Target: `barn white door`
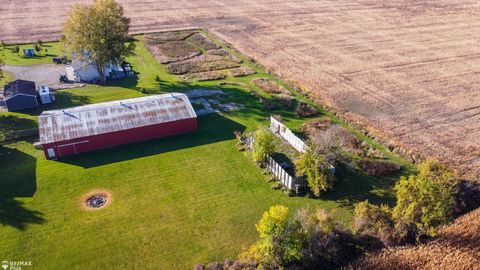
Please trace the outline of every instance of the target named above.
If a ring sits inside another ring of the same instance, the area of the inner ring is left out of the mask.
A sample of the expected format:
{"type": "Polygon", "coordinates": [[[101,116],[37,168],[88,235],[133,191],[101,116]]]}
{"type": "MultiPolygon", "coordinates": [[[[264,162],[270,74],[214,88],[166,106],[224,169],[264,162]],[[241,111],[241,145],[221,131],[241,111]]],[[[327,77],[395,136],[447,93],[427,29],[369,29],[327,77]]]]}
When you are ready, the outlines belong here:
{"type": "Polygon", "coordinates": [[[48,148],[47,150],[49,158],[52,159],[56,158],[55,157],[55,152],[53,148],[48,148]]]}

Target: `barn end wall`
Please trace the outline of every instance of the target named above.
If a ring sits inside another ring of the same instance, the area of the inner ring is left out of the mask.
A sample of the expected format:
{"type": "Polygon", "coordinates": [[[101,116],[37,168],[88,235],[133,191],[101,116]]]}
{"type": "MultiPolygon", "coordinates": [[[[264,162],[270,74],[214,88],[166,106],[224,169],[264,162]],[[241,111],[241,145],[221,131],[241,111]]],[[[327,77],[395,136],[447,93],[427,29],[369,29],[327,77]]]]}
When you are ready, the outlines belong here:
{"type": "Polygon", "coordinates": [[[49,160],[48,149],[53,148],[55,153],[56,158],[59,158],[110,147],[141,141],[187,133],[193,132],[197,130],[197,118],[187,119],[148,126],[102,134],[86,137],[78,138],[70,140],[45,144],[42,145],[44,153],[47,159],[49,160]]]}

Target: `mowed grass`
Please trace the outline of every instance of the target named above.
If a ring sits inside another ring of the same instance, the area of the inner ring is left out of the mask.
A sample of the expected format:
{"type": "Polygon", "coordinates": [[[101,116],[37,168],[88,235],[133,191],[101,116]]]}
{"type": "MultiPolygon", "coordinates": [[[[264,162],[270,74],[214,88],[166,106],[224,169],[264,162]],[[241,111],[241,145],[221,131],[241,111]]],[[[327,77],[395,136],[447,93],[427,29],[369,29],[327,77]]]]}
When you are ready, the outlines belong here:
{"type": "Polygon", "coordinates": [[[33,44],[23,44],[19,45],[19,52],[17,53],[11,52],[15,45],[8,45],[0,48],[0,57],[4,59],[6,65],[30,65],[46,63],[52,63],[52,57],[59,57],[66,54],[60,42],[46,42],[41,46],[42,50],[39,52],[35,52],[35,57],[25,57],[22,49],[34,48],[33,44]]]}
{"type": "Polygon", "coordinates": [[[3,87],[6,83],[11,81],[12,80],[12,76],[9,72],[3,71],[3,76],[0,77],[0,88],[4,88],[3,87]]]}
{"type": "MultiPolygon", "coordinates": [[[[254,242],[257,236],[253,225],[271,205],[282,204],[295,209],[301,207],[324,207],[328,209],[340,206],[335,202],[285,196],[284,192],[272,190],[262,174],[248,158],[236,150],[232,130],[243,129],[242,125],[217,114],[200,118],[200,129],[197,133],[124,146],[59,161],[48,161],[27,142],[19,142],[4,146],[0,152],[2,163],[12,158],[36,165],[25,167],[37,178],[23,183],[37,186],[33,198],[4,198],[0,210],[1,235],[6,236],[0,243],[0,254],[2,258],[24,258],[33,261],[36,269],[189,269],[196,263],[233,257],[241,251],[242,247],[254,242]],[[80,199],[82,195],[97,188],[110,190],[113,195],[113,203],[100,211],[86,211],[81,208],[80,199]]],[[[9,178],[10,171],[15,165],[0,168],[1,174],[9,178]]],[[[349,216],[345,209],[339,208],[345,223],[349,216]]]]}
{"type": "MultiPolygon", "coordinates": [[[[378,203],[392,203],[392,187],[398,176],[383,178],[368,177],[356,171],[341,170],[333,191],[318,199],[299,197],[289,197],[281,191],[272,190],[267,178],[245,153],[237,151],[233,131],[254,130],[263,125],[267,125],[271,114],[279,114],[290,128],[297,130],[305,120],[296,116],[293,111],[285,109],[270,111],[245,89],[237,86],[218,86],[218,81],[182,84],[150,55],[139,37],[135,56],[127,58],[138,74],[137,78],[129,78],[111,82],[103,86],[88,85],[82,88],[57,91],[55,104],[20,113],[0,113],[0,117],[14,117],[19,118],[7,122],[6,130],[31,126],[41,111],[174,91],[184,92],[196,88],[222,89],[227,95],[218,98],[225,102],[234,102],[246,106],[241,110],[199,117],[199,129],[196,133],[132,144],[85,154],[57,161],[47,161],[40,150],[35,150],[32,145],[34,138],[0,145],[0,236],[0,259],[31,260],[35,269],[191,269],[195,263],[236,257],[239,252],[258,238],[254,225],[269,207],[276,204],[282,204],[294,210],[302,207],[336,209],[336,218],[346,226],[351,226],[353,204],[366,199],[378,203]],[[82,195],[94,189],[107,189],[113,193],[113,202],[104,209],[97,211],[84,211],[80,201],[82,195]],[[14,125],[14,121],[25,121],[14,125]]],[[[256,76],[277,79],[250,63],[245,63],[258,71],[257,75],[227,80],[245,83],[250,89],[259,90],[249,81],[256,76]]],[[[414,167],[386,151],[389,158],[405,166],[404,175],[414,167]]],[[[317,117],[333,117],[323,112],[317,117]]],[[[380,150],[385,151],[381,146],[371,142],[380,150]]]]}

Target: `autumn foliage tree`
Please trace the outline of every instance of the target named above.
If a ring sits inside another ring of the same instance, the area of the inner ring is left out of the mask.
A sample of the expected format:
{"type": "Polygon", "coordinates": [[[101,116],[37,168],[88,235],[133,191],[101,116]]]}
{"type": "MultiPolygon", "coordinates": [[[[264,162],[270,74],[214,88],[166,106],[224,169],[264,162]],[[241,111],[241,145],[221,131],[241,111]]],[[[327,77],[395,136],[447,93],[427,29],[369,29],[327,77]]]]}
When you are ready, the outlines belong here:
{"type": "Polygon", "coordinates": [[[298,221],[290,218],[288,207],[277,205],[272,207],[264,213],[260,221],[256,224],[256,228],[259,234],[260,239],[240,256],[243,260],[259,262],[268,269],[277,269],[288,265],[294,261],[299,260],[302,254],[303,242],[303,235],[300,230],[300,225],[298,221]]]}
{"type": "Polygon", "coordinates": [[[386,206],[377,206],[364,202],[357,204],[355,211],[355,226],[357,231],[378,236],[384,243],[388,245],[393,242],[413,241],[418,239],[423,236],[435,236],[439,227],[448,223],[454,218],[454,213],[456,206],[457,198],[459,194],[460,185],[454,173],[438,163],[430,160],[419,165],[418,174],[407,177],[402,177],[395,186],[396,198],[397,202],[393,209],[386,206]]]}
{"type": "Polygon", "coordinates": [[[446,224],[453,219],[456,197],[459,190],[459,182],[455,177],[454,173],[434,161],[428,161],[420,165],[418,176],[402,177],[395,187],[397,203],[393,211],[393,217],[398,226],[403,226],[412,232],[417,238],[423,235],[434,236],[439,226],[446,224]]]}
{"type": "Polygon", "coordinates": [[[112,61],[120,61],[134,52],[135,44],[130,41],[129,33],[130,19],[124,16],[124,11],[122,6],[113,0],[95,0],[93,5],[85,5],[79,4],[74,6],[70,15],[63,27],[63,32],[65,44],[74,52],[79,52],[83,50],[88,51],[88,57],[96,66],[100,75],[100,80],[105,81],[105,66],[112,61]]]}
{"type": "Polygon", "coordinates": [[[275,150],[275,138],[272,132],[264,128],[257,130],[254,134],[253,153],[253,157],[256,162],[260,163],[264,161],[266,155],[272,155],[275,150]]]}
{"type": "Polygon", "coordinates": [[[333,185],[334,180],[334,176],[330,172],[329,163],[326,161],[325,156],[317,152],[314,144],[310,142],[305,153],[302,154],[295,164],[298,175],[305,175],[307,178],[308,184],[310,188],[314,195],[319,196],[323,192],[329,190],[333,185]]]}

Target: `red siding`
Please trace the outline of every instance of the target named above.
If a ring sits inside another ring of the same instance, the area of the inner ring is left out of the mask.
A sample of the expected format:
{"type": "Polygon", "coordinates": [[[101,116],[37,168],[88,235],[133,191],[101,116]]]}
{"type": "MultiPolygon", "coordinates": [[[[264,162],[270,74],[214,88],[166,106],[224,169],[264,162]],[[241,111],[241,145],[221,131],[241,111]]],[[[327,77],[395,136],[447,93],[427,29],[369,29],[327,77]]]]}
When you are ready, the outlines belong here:
{"type": "Polygon", "coordinates": [[[197,128],[197,119],[194,118],[182,120],[137,128],[92,136],[65,141],[46,144],[42,145],[45,155],[48,160],[48,149],[53,148],[57,158],[95,150],[140,141],[170,136],[183,133],[194,132],[197,128]]]}

